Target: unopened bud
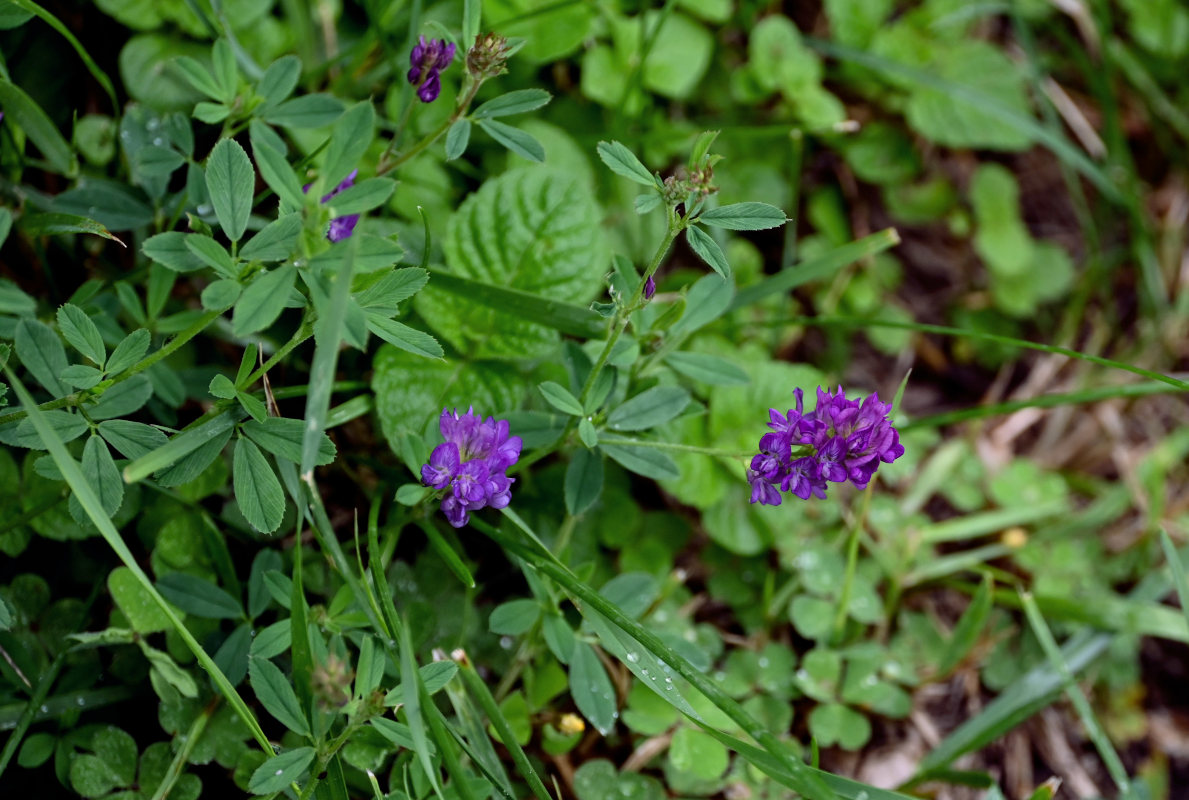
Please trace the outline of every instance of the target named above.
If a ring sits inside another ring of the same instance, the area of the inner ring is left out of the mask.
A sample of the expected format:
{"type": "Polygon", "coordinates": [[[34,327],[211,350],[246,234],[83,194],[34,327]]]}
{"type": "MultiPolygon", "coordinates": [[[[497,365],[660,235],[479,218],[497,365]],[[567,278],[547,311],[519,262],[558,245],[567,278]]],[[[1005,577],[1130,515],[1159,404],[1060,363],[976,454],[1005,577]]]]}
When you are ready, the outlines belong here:
{"type": "Polygon", "coordinates": [[[644,299],[649,300],[654,296],[656,289],[656,284],[653,276],[649,276],[645,282],[644,291],[644,299]]]}
{"type": "Polygon", "coordinates": [[[485,79],[497,76],[506,71],[506,61],[509,56],[507,39],[494,33],[487,33],[476,36],[475,44],[466,53],[466,63],[468,71],[477,79],[485,79]]]}

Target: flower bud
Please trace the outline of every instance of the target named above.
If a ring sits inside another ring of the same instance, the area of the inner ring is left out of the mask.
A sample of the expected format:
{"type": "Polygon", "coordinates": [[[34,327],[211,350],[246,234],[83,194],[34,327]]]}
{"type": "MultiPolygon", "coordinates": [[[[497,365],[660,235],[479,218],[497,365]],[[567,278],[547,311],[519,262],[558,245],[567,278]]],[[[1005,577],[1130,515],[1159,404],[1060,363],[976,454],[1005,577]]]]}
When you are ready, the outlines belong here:
{"type": "Polygon", "coordinates": [[[478,80],[483,80],[494,77],[506,72],[506,62],[509,54],[508,42],[505,38],[494,33],[489,33],[476,36],[475,44],[466,53],[466,66],[471,75],[478,80]]]}

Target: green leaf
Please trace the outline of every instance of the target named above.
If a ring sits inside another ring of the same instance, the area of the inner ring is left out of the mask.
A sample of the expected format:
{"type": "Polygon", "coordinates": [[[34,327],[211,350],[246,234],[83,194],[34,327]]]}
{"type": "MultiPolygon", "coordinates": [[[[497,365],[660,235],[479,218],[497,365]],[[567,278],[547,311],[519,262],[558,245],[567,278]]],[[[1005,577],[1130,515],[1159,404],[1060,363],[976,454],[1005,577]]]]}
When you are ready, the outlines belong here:
{"type": "Polygon", "coordinates": [[[225,38],[219,38],[214,44],[212,50],[212,57],[215,79],[218,85],[220,93],[217,99],[227,104],[233,103],[238,91],[239,75],[234,54],[230,45],[225,38]]]}
{"type": "Polygon", "coordinates": [[[206,166],[206,184],[215,214],[223,230],[231,241],[240,241],[246,228],[253,203],[255,175],[251,162],[242,147],[232,139],[221,139],[212,150],[206,166]]]}
{"type": "MultiPolygon", "coordinates": [[[[50,410],[42,413],[46,423],[63,442],[69,442],[85,433],[89,427],[85,418],[79,415],[59,410],[50,410]]],[[[1,429],[0,440],[13,446],[37,450],[47,450],[46,444],[42,439],[35,426],[27,418],[6,425],[1,429]]]]}
{"type": "Polygon", "coordinates": [[[610,142],[599,142],[597,146],[597,153],[605,165],[614,172],[639,184],[651,187],[657,186],[657,179],[636,157],[627,147],[616,141],[610,142]]]}
{"type": "MultiPolygon", "coordinates": [[[[468,198],[450,218],[443,250],[453,276],[541,296],[542,301],[583,305],[599,292],[602,272],[609,260],[609,251],[601,229],[587,223],[601,215],[581,180],[546,169],[517,169],[490,180],[468,198]],[[505,246],[492,247],[494,241],[506,242],[505,246]]],[[[457,350],[474,358],[504,358],[515,359],[544,357],[553,352],[558,340],[557,333],[525,317],[515,306],[503,312],[490,308],[480,286],[452,289],[450,295],[440,289],[436,271],[429,285],[414,300],[420,316],[457,350]]]]}
{"type": "Polygon", "coordinates": [[[469,116],[473,119],[478,120],[518,114],[538,109],[549,103],[552,98],[550,93],[542,89],[524,89],[511,91],[485,102],[475,109],[469,116]]]}
{"type": "Polygon", "coordinates": [[[579,423],[578,428],[579,435],[584,445],[588,448],[593,448],[597,446],[599,438],[597,432],[589,418],[582,418],[579,423]]]}
{"type": "Polygon", "coordinates": [[[455,121],[450,127],[447,132],[445,147],[446,161],[454,160],[462,156],[468,146],[472,127],[469,119],[462,117],[455,121]]]}
{"type": "Polygon", "coordinates": [[[424,357],[439,359],[444,356],[444,351],[438,341],[428,334],[374,312],[367,312],[365,316],[368,329],[385,341],[405,351],[424,357]]]}
{"type": "Polygon", "coordinates": [[[593,505],[601,495],[604,481],[604,469],[602,453],[589,449],[579,449],[575,453],[566,470],[564,486],[564,497],[567,513],[574,515],[581,514],[593,505]]]}
{"type": "Polygon", "coordinates": [[[209,284],[204,288],[200,297],[203,308],[209,311],[223,311],[234,305],[242,292],[242,286],[238,281],[231,279],[220,279],[209,284]]]}
{"type": "MultiPolygon", "coordinates": [[[[240,426],[245,435],[261,447],[278,457],[299,464],[301,460],[301,450],[304,433],[304,422],[299,419],[269,417],[262,422],[251,420],[245,422],[240,426]]],[[[324,432],[318,448],[315,464],[319,466],[331,463],[335,457],[335,446],[324,432]]]]}
{"type": "Polygon", "coordinates": [[[181,56],[173,61],[172,66],[193,88],[210,98],[214,100],[229,102],[229,99],[224,97],[220,87],[213,75],[195,58],[188,56],[181,56]]]}
{"type": "MultiPolygon", "coordinates": [[[[105,442],[99,435],[93,434],[88,439],[84,447],[81,463],[81,467],[101,504],[102,509],[109,517],[114,516],[123,501],[124,491],[124,483],[105,442]]],[[[72,498],[72,510],[76,519],[86,518],[82,508],[77,505],[77,499],[72,498]]]]}
{"type": "Polygon", "coordinates": [[[295,89],[300,78],[302,68],[301,61],[296,55],[285,55],[273,62],[265,71],[257,86],[256,92],[265,99],[266,105],[273,106],[285,100],[295,89]]]}
{"type": "Polygon", "coordinates": [[[667,422],[680,414],[690,402],[690,395],[684,388],[673,386],[658,386],[646,390],[614,409],[608,417],[607,422],[611,429],[619,431],[632,431],[649,429],[667,422]]]}
{"type": "Polygon", "coordinates": [[[234,491],[237,502],[243,515],[253,527],[264,533],[273,533],[281,524],[285,507],[285,496],[279,480],[265,456],[250,440],[242,438],[236,442],[233,467],[234,491]]]}
{"type": "Polygon", "coordinates": [[[729,360],[709,354],[689,352],[674,352],[664,358],[666,364],[681,374],[710,385],[732,386],[745,385],[751,380],[745,371],[729,360]]]}
{"type": "Polygon", "coordinates": [[[527,632],[536,624],[541,614],[541,604],[535,599],[519,599],[502,603],[493,610],[488,621],[488,627],[491,632],[500,635],[519,635],[527,632]]]}
{"type": "Polygon", "coordinates": [[[255,795],[275,794],[280,792],[303,775],[315,758],[316,752],[313,747],[299,747],[268,759],[255,770],[249,780],[248,789],[255,795]]]}
{"type": "Polygon", "coordinates": [[[358,103],[350,108],[335,122],[327,152],[322,178],[324,192],[328,192],[340,183],[350,172],[356,168],[374,137],[375,111],[370,99],[358,103]]]}
{"type": "Polygon", "coordinates": [[[846,750],[858,750],[871,738],[871,727],[869,721],[861,714],[839,703],[827,703],[818,706],[811,711],[809,718],[809,730],[821,746],[830,746],[836,744],[846,750]]]}
{"type": "Polygon", "coordinates": [[[1020,215],[1019,188],[1013,174],[1003,166],[991,163],[979,166],[971,180],[970,195],[978,228],[973,239],[975,249],[995,277],[1006,276],[1022,276],[1032,270],[1035,250],[1034,242],[1020,215]]]}
{"type": "Polygon", "coordinates": [[[669,456],[655,448],[615,444],[617,440],[602,439],[600,446],[606,454],[626,469],[641,475],[658,480],[669,480],[681,477],[677,466],[669,456]]]}
{"type": "Polygon", "coordinates": [[[400,309],[399,304],[414,295],[425,286],[429,278],[426,270],[414,267],[406,267],[388,271],[353,295],[358,305],[366,310],[372,310],[382,313],[390,312],[395,315],[400,309]]]}
{"type": "Polygon", "coordinates": [[[139,192],[124,184],[109,180],[89,177],[80,180],[75,187],[55,196],[50,206],[51,211],[90,218],[112,230],[132,230],[150,224],[154,218],[154,211],[145,201],[139,192]]]}
{"type": "Polygon", "coordinates": [[[89,798],[96,798],[105,795],[114,789],[122,785],[119,778],[114,772],[103,760],[96,756],[88,753],[82,753],[74,756],[70,763],[69,777],[71,786],[79,795],[89,798]]]}
{"type": "Polygon", "coordinates": [[[65,349],[57,333],[47,325],[33,318],[22,318],[15,328],[13,342],[15,353],[26,370],[54,397],[60,397],[68,393],[67,389],[59,382],[58,377],[68,365],[65,349]]]}
{"type": "Polygon", "coordinates": [[[730,307],[734,292],[734,283],[716,274],[712,275],[708,274],[698,279],[690,288],[686,295],[684,308],[681,318],[671,328],[671,334],[690,334],[722,316],[730,307]]]}
{"type": "MultiPolygon", "coordinates": [[[[18,316],[31,316],[36,313],[37,301],[8,279],[0,279],[0,313],[18,316]]],[[[0,208],[0,234],[3,234],[2,224],[6,213],[10,219],[12,214],[6,209],[0,208]]],[[[0,244],[3,244],[4,236],[0,235],[0,244]]]]}
{"type": "Polygon", "coordinates": [[[686,240],[690,247],[703,261],[714,269],[719,275],[725,279],[731,275],[731,269],[725,255],[717,243],[711,236],[695,225],[691,225],[686,231],[686,240]]]}
{"type": "Polygon", "coordinates": [[[143,328],[138,328],[129,334],[116,346],[106,364],[106,371],[111,376],[117,376],[137,363],[144,357],[148,349],[151,339],[149,332],[143,328]]]}
{"type": "Polygon", "coordinates": [[[322,127],[334,123],[343,113],[344,107],[341,101],[329,95],[323,94],[309,94],[288,100],[264,111],[261,118],[272,124],[301,129],[322,127]]]}
{"type": "Polygon", "coordinates": [[[235,262],[229,252],[212,237],[201,234],[189,234],[183,242],[187,249],[203,263],[211,267],[224,278],[235,279],[238,274],[235,262]]]}
{"type": "Polygon", "coordinates": [[[126,458],[133,459],[138,458],[166,444],[168,438],[158,429],[148,424],[127,420],[113,419],[101,422],[97,428],[100,435],[126,458]]]}
{"type": "Polygon", "coordinates": [[[197,257],[186,244],[187,238],[191,235],[179,232],[167,232],[154,235],[145,240],[142,246],[142,251],[154,261],[176,272],[189,272],[198,270],[203,268],[205,262],[197,257]]]}
{"type": "Polygon", "coordinates": [[[300,209],[306,204],[306,197],[302,190],[302,185],[283,152],[274,148],[270,142],[270,136],[276,136],[273,131],[254,119],[250,126],[250,135],[253,152],[262,177],[267,184],[283,202],[293,209],[300,209]]]}
{"type": "Polygon", "coordinates": [[[82,309],[68,302],[59,308],[57,318],[59,329],[69,344],[98,367],[103,369],[106,359],[106,349],[101,335],[96,325],[82,309]]]}
{"type": "Polygon", "coordinates": [[[70,146],[49,117],[31,97],[5,77],[0,77],[0,106],[4,109],[7,124],[14,124],[23,130],[30,140],[42,153],[51,171],[72,178],[77,171],[77,161],[70,146]]]}
{"type": "Polygon", "coordinates": [[[776,207],[766,203],[756,202],[741,202],[708,210],[698,217],[698,222],[733,230],[760,230],[783,226],[787,220],[783,211],[776,207]]]}
{"type": "Polygon", "coordinates": [[[700,780],[715,780],[722,776],[729,764],[729,752],[720,742],[697,728],[679,727],[672,737],[668,756],[671,766],[680,772],[689,774],[700,780]]]}
{"type": "Polygon", "coordinates": [[[8,631],[13,627],[14,619],[12,612],[7,604],[1,596],[0,598],[0,631],[8,631]]]}
{"type": "Polygon", "coordinates": [[[542,297],[537,294],[459,277],[436,269],[431,269],[430,274],[434,283],[434,288],[488,308],[513,314],[525,320],[553,328],[560,332],[587,338],[599,337],[605,333],[606,324],[604,318],[590,308],[542,297]]]}
{"type": "Polygon", "coordinates": [[[591,645],[580,641],[575,647],[570,662],[570,692],[580,712],[605,736],[613,730],[618,714],[615,691],[603,666],[591,645]]]}
{"type": "Polygon", "coordinates": [[[546,381],[538,385],[538,389],[544,397],[551,405],[564,413],[574,416],[582,416],[584,412],[581,404],[577,398],[561,385],[552,381],[546,381]]]}
{"type": "Polygon", "coordinates": [[[153,394],[153,385],[145,374],[138,374],[113,385],[104,392],[99,402],[86,410],[92,420],[104,420],[128,415],[140,409],[153,394]]]}
{"type": "Polygon", "coordinates": [[[100,222],[78,214],[54,213],[40,213],[23,216],[20,223],[21,229],[31,236],[53,235],[67,233],[79,233],[92,234],[124,245],[124,242],[114,235],[100,222]]]}
{"type": "Polygon", "coordinates": [[[142,635],[168,630],[170,626],[169,618],[160,608],[152,596],[140,583],[132,572],[126,567],[120,566],[111,571],[107,580],[108,590],[117,606],[127,619],[133,630],[142,635]]]}
{"type": "Polygon", "coordinates": [[[286,259],[293,254],[297,244],[297,238],[302,228],[301,214],[296,213],[283,215],[266,226],[249,240],[239,252],[240,258],[249,261],[277,261],[286,259]]]}
{"type": "Polygon", "coordinates": [[[396,187],[396,182],[390,178],[377,177],[364,180],[359,182],[336,195],[328,201],[336,216],[352,214],[359,214],[381,206],[388,201],[396,187]]]}
{"type": "Polygon", "coordinates": [[[239,601],[224,590],[207,580],[185,573],[173,572],[165,575],[158,580],[157,587],[162,596],[179,609],[195,616],[212,619],[240,619],[245,616],[239,601]]]}
{"type": "Polygon", "coordinates": [[[100,369],[84,365],[70,365],[59,375],[59,379],[62,383],[78,389],[90,389],[99,383],[105,375],[100,369]]]}
{"type": "Polygon", "coordinates": [[[268,271],[259,273],[243,292],[236,303],[232,319],[232,328],[236,336],[245,336],[262,330],[273,324],[285,307],[296,279],[297,269],[294,264],[285,264],[268,271]]]}
{"type": "Polygon", "coordinates": [[[481,119],[476,122],[486,133],[510,151],[532,162],[540,163],[545,160],[545,152],[543,146],[533,136],[522,130],[498,121],[490,119],[481,119]]]}
{"type": "Polygon", "coordinates": [[[980,585],[967,608],[955,626],[937,668],[937,675],[948,675],[973,648],[985,627],[993,606],[993,585],[989,575],[980,585]]]}
{"type": "Polygon", "coordinates": [[[309,724],[292,687],[291,680],[284,675],[281,670],[270,661],[260,658],[251,658],[249,665],[250,681],[259,701],[270,714],[292,731],[303,736],[310,735],[309,724]]]}

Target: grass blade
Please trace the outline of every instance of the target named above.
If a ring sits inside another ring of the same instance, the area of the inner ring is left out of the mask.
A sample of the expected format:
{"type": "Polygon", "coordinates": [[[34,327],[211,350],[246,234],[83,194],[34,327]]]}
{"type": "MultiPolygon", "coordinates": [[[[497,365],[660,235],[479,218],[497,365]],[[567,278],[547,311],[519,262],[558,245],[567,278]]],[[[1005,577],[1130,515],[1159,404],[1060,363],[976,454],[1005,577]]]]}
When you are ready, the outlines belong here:
{"type": "Polygon", "coordinates": [[[1031,628],[1041,644],[1052,667],[1061,678],[1067,696],[1075,708],[1088,734],[1122,796],[1126,796],[1130,790],[1130,780],[1116,751],[1097,720],[1083,691],[1077,684],[1050,630],[1030,593],[1021,592],[1020,597],[1031,628]]]}
{"type": "Polygon", "coordinates": [[[602,337],[605,332],[606,320],[590,309],[515,289],[493,285],[455,275],[439,269],[429,268],[432,286],[468,301],[550,327],[567,334],[590,338],[602,337]]]}
{"type": "Polygon", "coordinates": [[[1176,589],[1183,613],[1189,623],[1189,581],[1187,581],[1184,565],[1167,531],[1161,528],[1161,545],[1168,562],[1174,585],[1176,589]]]}
{"type": "Polygon", "coordinates": [[[830,277],[840,269],[854,262],[881,252],[899,244],[900,238],[896,230],[888,228],[842,246],[820,257],[803,262],[782,270],[777,274],[758,283],[738,290],[728,309],[733,310],[745,307],[773,294],[783,294],[806,283],[830,277]]]}
{"type": "Polygon", "coordinates": [[[46,445],[52,458],[89,518],[126,567],[131,571],[146,592],[152,597],[177,633],[215,683],[221,693],[245,724],[267,755],[275,755],[272,747],[251,710],[217,665],[173,611],[143,570],[104,511],[98,498],[62,442],[54,433],[23,384],[9,368],[5,367],[4,371],[9,382],[28,414],[28,418],[46,445]]]}

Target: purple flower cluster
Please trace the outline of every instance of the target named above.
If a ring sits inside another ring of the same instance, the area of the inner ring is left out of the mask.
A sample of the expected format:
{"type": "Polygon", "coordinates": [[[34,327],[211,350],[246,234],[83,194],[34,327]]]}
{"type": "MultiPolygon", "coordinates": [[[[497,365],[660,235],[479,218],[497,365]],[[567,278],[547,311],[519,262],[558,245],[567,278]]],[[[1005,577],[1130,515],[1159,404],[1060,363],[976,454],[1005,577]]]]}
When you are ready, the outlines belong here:
{"type": "Polygon", "coordinates": [[[450,489],[441,502],[441,509],[453,527],[460,528],[467,524],[470,512],[488,506],[499,509],[510,503],[510,489],[514,479],[507,477],[506,470],[518,461],[522,446],[521,437],[509,435],[509,422],[488,416],[484,421],[471,407],[464,416],[444,408],[438,427],[446,441],[433,449],[428,463],[421,467],[422,482],[435,489],[450,489]]]}
{"type": "Polygon", "coordinates": [[[419,39],[419,43],[413,47],[410,57],[411,68],[407,76],[408,82],[417,88],[416,94],[422,102],[429,103],[436,99],[440,92],[440,73],[452,62],[456,48],[454,44],[441,39],[427,40],[423,34],[419,39]]]}
{"type": "MultiPolygon", "coordinates": [[[[328,240],[334,243],[350,237],[360,218],[360,214],[349,214],[331,220],[327,235],[328,240]]],[[[323,205],[344,190],[354,185],[358,170],[353,171],[329,193],[322,197],[320,201],[323,205]]],[[[307,192],[312,184],[306,184],[303,188],[303,192],[307,192]]]]}
{"type": "Polygon", "coordinates": [[[859,489],[865,488],[881,462],[891,463],[905,452],[888,416],[892,405],[881,403],[876,392],[864,400],[848,400],[840,386],[836,392],[828,392],[818,387],[816,410],[804,414],[802,389],[795,389],[795,407],[783,414],[770,408],[770,430],[759,440],[759,453],[753,457],[748,472],[752,503],[780,505],[782,492],[789,492],[802,499],[826,497],[827,482],[844,482],[849,480],[859,489]]]}

